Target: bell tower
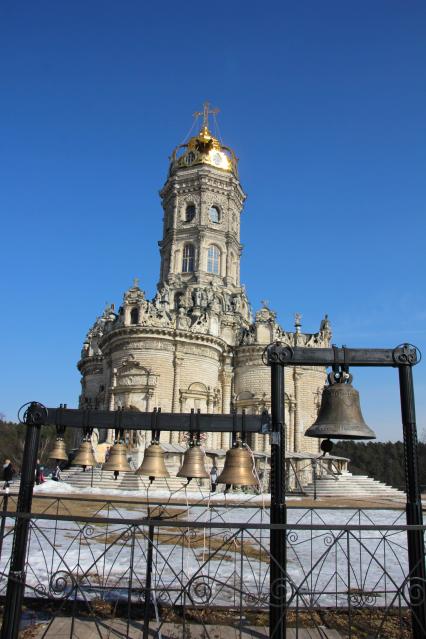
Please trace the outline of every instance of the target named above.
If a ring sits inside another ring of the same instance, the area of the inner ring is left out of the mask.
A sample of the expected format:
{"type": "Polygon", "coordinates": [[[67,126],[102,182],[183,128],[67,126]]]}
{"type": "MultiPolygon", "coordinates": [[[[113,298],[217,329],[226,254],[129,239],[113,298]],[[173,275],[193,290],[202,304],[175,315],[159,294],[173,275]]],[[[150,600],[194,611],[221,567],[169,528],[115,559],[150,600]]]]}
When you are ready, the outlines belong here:
{"type": "Polygon", "coordinates": [[[245,197],[238,178],[237,159],[233,151],[211,134],[209,127],[209,116],[217,112],[206,103],[202,113],[196,113],[197,120],[202,116],[202,126],[198,134],[173,150],[167,180],[160,194],[164,211],[163,226],[163,239],[159,242],[161,261],[159,290],[165,285],[173,289],[185,289],[190,285],[206,285],[212,283],[217,286],[227,288],[234,292],[240,288],[240,259],[242,248],[240,241],[240,218],[245,197]]]}

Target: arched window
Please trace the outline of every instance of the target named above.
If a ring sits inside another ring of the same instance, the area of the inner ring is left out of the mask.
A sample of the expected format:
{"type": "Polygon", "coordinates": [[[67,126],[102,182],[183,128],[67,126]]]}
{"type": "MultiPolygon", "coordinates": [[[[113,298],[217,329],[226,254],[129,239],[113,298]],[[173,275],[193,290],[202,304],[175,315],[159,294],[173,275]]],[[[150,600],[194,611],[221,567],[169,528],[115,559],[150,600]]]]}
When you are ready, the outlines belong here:
{"type": "Polygon", "coordinates": [[[134,325],[138,324],[139,320],[139,309],[135,307],[131,309],[130,317],[131,321],[131,324],[134,325]]]}
{"type": "Polygon", "coordinates": [[[217,206],[211,206],[209,210],[209,217],[211,222],[216,224],[220,222],[220,212],[217,206]]]}
{"type": "Polygon", "coordinates": [[[185,222],[190,222],[194,219],[196,212],[196,208],[194,204],[188,204],[185,211],[185,222]]]}
{"type": "Polygon", "coordinates": [[[195,252],[193,244],[185,244],[183,250],[182,268],[182,272],[186,273],[194,271],[194,262],[195,252]]]}
{"type": "Polygon", "coordinates": [[[210,245],[208,249],[207,272],[215,274],[220,274],[220,251],[218,247],[214,245],[210,245]]]}

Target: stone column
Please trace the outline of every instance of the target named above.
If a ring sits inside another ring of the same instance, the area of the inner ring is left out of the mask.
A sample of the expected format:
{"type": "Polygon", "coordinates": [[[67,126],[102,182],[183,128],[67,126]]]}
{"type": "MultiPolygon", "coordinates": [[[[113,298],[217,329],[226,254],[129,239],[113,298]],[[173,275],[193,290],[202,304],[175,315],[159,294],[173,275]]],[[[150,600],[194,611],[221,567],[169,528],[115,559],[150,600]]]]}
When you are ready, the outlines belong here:
{"type": "Polygon", "coordinates": [[[290,452],[294,452],[295,448],[295,418],[296,404],[294,400],[290,398],[289,405],[289,415],[288,438],[288,448],[287,448],[290,452]]]}
{"type": "MultiPolygon", "coordinates": [[[[233,378],[233,369],[229,361],[227,361],[224,366],[222,372],[222,413],[227,414],[231,413],[232,386],[233,378]]],[[[224,449],[229,448],[230,442],[230,437],[229,433],[222,433],[220,439],[220,447],[224,449]]]]}
{"type": "Polygon", "coordinates": [[[299,381],[302,375],[302,371],[295,367],[293,371],[294,387],[295,412],[294,423],[294,452],[300,452],[301,450],[302,424],[301,415],[300,394],[299,381]]]}
{"type": "MultiPolygon", "coordinates": [[[[109,402],[108,409],[111,411],[115,410],[115,406],[114,389],[116,385],[117,377],[117,369],[112,367],[111,374],[111,385],[109,389],[109,402]]],[[[107,444],[112,445],[114,441],[115,434],[114,429],[108,429],[107,433],[106,442],[107,444]]]]}
{"type": "Polygon", "coordinates": [[[230,250],[229,243],[230,242],[226,243],[226,270],[225,274],[224,274],[227,279],[228,284],[231,278],[232,266],[230,258],[230,250]]]}
{"type": "Polygon", "coordinates": [[[153,410],[152,403],[152,399],[154,395],[154,390],[149,389],[146,393],[146,412],[150,412],[153,410]]]}
{"type": "MultiPolygon", "coordinates": [[[[176,249],[176,242],[173,240],[171,243],[169,265],[168,269],[174,274],[181,272],[181,253],[180,249],[176,249]]],[[[163,279],[167,279],[168,272],[166,272],[165,263],[163,269],[163,279]]]]}
{"type": "MultiPolygon", "coordinates": [[[[206,446],[214,449],[220,447],[220,434],[214,433],[209,433],[206,440],[206,446]]],[[[208,415],[214,412],[213,408],[213,397],[210,386],[208,387],[206,399],[206,411],[208,415]]]]}
{"type": "MultiPolygon", "coordinates": [[[[204,249],[205,239],[205,233],[199,233],[199,240],[197,248],[196,246],[195,267],[195,271],[199,272],[203,270],[204,249]]],[[[207,270],[207,266],[205,266],[205,270],[207,270]]]]}
{"type": "Polygon", "coordinates": [[[128,304],[126,304],[124,308],[124,325],[126,326],[130,325],[130,308],[128,304]]]}
{"type": "MultiPolygon", "coordinates": [[[[174,368],[173,392],[172,399],[172,412],[176,413],[181,411],[181,407],[179,399],[180,377],[181,369],[183,361],[183,356],[177,353],[175,353],[173,362],[174,368]]],[[[170,443],[179,443],[180,432],[170,432],[170,443]]]]}

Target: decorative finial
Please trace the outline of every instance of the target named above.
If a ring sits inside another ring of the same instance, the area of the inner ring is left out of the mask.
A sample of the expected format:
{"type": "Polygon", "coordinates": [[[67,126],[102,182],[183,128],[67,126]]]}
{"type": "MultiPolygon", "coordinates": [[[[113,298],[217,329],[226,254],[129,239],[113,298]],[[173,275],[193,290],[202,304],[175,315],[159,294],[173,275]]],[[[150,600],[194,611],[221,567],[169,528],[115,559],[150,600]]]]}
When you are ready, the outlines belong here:
{"type": "Polygon", "coordinates": [[[263,307],[269,309],[269,301],[265,299],[260,301],[262,302],[261,303],[263,307]]]}
{"type": "Polygon", "coordinates": [[[330,323],[328,316],[328,314],[325,314],[323,319],[321,321],[320,327],[320,331],[329,331],[331,330],[330,323]]]}
{"type": "Polygon", "coordinates": [[[300,333],[302,315],[299,313],[295,313],[294,320],[295,321],[294,325],[296,329],[296,333],[300,333]]]}
{"type": "Polygon", "coordinates": [[[139,288],[139,279],[138,277],[134,277],[133,282],[133,288],[139,288]]]}
{"type": "Polygon", "coordinates": [[[209,114],[215,115],[220,112],[218,108],[210,108],[210,104],[207,100],[203,105],[203,111],[201,112],[195,112],[193,117],[197,117],[202,116],[203,118],[203,130],[208,130],[209,126],[208,127],[209,121],[209,114]]]}

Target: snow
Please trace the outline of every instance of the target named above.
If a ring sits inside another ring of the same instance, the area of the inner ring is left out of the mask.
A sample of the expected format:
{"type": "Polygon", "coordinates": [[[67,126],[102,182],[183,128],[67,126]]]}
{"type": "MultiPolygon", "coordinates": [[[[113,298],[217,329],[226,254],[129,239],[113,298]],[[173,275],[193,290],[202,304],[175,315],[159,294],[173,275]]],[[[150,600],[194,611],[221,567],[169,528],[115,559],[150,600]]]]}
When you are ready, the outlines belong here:
{"type": "MultiPolygon", "coordinates": [[[[269,591],[269,531],[255,526],[269,523],[269,508],[264,507],[263,496],[238,493],[227,495],[178,491],[182,505],[188,497],[201,499],[199,505],[188,503],[187,507],[167,505],[167,516],[198,524],[196,528],[184,526],[155,528],[153,587],[160,599],[179,605],[190,600],[201,605],[239,605],[240,597],[257,605],[266,605],[269,591]],[[218,524],[218,528],[209,529],[209,523],[218,524]]],[[[357,591],[377,592],[371,603],[379,605],[399,604],[397,593],[404,582],[407,571],[406,532],[398,530],[378,528],[405,524],[405,513],[396,510],[308,509],[300,507],[288,509],[288,523],[305,527],[290,530],[287,537],[287,570],[298,605],[347,605],[349,597],[357,597],[357,591]],[[372,530],[350,530],[349,526],[376,525],[372,530]],[[326,528],[337,525],[348,526],[344,531],[326,528]],[[314,529],[322,524],[326,529],[314,529]]],[[[73,584],[78,584],[78,598],[90,598],[109,591],[109,597],[125,597],[130,578],[135,598],[139,597],[145,582],[148,526],[140,521],[147,513],[147,506],[141,503],[105,503],[97,516],[116,518],[114,523],[92,523],[33,519],[30,533],[27,572],[27,591],[59,597],[68,595],[73,584]],[[135,524],[117,521],[121,519],[136,520],[135,524]],[[133,552],[133,571],[128,572],[133,552]]],[[[0,569],[0,594],[4,591],[11,547],[13,520],[7,519],[0,569]]],[[[53,493],[59,496],[75,492],[75,488],[64,482],[50,481],[35,488],[35,494],[53,493]]],[[[169,492],[149,489],[149,498],[159,499],[171,497],[169,492]]],[[[118,496],[135,496],[141,499],[141,491],[113,491],[118,496]]],[[[98,488],[84,488],[79,494],[101,494],[98,488]]]]}

